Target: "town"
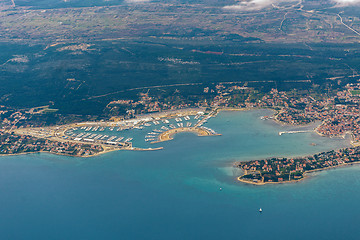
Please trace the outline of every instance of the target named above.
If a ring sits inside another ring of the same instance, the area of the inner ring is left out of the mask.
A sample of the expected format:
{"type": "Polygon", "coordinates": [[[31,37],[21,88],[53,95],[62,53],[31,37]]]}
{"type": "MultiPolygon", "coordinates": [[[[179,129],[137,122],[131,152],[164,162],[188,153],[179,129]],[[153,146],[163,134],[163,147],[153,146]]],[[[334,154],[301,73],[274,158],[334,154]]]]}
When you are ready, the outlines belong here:
{"type": "Polygon", "coordinates": [[[100,152],[104,150],[100,145],[83,144],[68,142],[55,141],[51,141],[46,139],[38,138],[34,138],[30,136],[22,135],[18,135],[5,133],[5,134],[0,135],[0,154],[19,154],[39,152],[47,152],[57,154],[75,156],[79,156],[83,157],[95,155],[100,152]]]}
{"type": "Polygon", "coordinates": [[[319,134],[330,137],[334,137],[343,136],[347,133],[351,134],[352,138],[352,142],[354,145],[358,144],[360,137],[360,127],[359,123],[360,119],[360,114],[359,105],[360,101],[359,94],[360,84],[348,84],[344,90],[339,91],[333,96],[316,100],[316,99],[309,95],[305,96],[290,96],[286,93],[273,90],[267,95],[262,98],[262,101],[257,104],[258,107],[280,108],[275,117],[276,120],[287,124],[300,125],[307,124],[314,121],[321,121],[322,123],[315,129],[319,134]]]}
{"type": "MultiPolygon", "coordinates": [[[[10,154],[45,151],[54,153],[81,156],[91,156],[105,151],[124,149],[134,149],[130,137],[112,136],[104,134],[89,134],[73,133],[72,129],[82,128],[86,129],[92,126],[92,131],[105,128],[121,130],[134,129],[142,129],[152,123],[160,121],[160,117],[150,117],[160,113],[163,125],[161,130],[156,130],[151,134],[146,136],[145,141],[158,142],[155,135],[173,128],[190,127],[192,123],[169,123],[165,119],[176,118],[183,115],[185,120],[190,119],[187,115],[194,115],[196,121],[203,123],[200,118],[199,111],[204,111],[204,121],[211,116],[215,116],[218,110],[245,110],[257,108],[269,108],[277,111],[272,117],[264,116],[264,119],[271,118],[280,123],[295,125],[302,125],[317,121],[321,122],[315,130],[318,134],[329,137],[344,137],[346,133],[351,135],[351,143],[355,146],[359,145],[360,137],[360,128],[359,99],[360,83],[348,84],[342,89],[325,94],[310,90],[306,91],[280,91],[273,89],[267,93],[263,93],[252,87],[248,87],[246,83],[234,82],[205,86],[198,94],[197,100],[188,101],[184,98],[179,98],[176,104],[171,104],[169,98],[164,98],[148,91],[138,93],[138,99],[121,99],[109,102],[104,111],[105,115],[99,116],[66,115],[57,113],[57,109],[53,109],[49,106],[44,106],[27,109],[15,109],[4,106],[0,106],[1,133],[0,154],[10,154]],[[95,139],[89,139],[92,135],[95,139]]],[[[214,130],[200,129],[190,129],[189,131],[207,132],[206,135],[218,135],[214,130]]]]}

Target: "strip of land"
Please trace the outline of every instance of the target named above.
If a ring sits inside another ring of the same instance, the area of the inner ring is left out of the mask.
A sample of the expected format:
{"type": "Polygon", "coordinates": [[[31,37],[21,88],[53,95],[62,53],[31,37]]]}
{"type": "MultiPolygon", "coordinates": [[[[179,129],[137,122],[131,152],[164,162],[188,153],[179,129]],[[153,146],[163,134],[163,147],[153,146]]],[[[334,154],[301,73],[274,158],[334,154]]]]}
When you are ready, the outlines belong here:
{"type": "Polygon", "coordinates": [[[207,129],[198,127],[183,127],[181,128],[171,129],[162,133],[158,136],[158,141],[154,141],[153,143],[155,143],[167,141],[172,140],[175,134],[181,133],[184,132],[190,132],[195,133],[199,136],[204,136],[219,135],[221,134],[214,133],[207,129]]]}
{"type": "Polygon", "coordinates": [[[240,162],[236,163],[236,167],[240,168],[244,171],[243,175],[237,178],[241,182],[259,185],[271,183],[296,182],[305,178],[306,174],[327,169],[349,165],[360,162],[360,147],[355,147],[353,148],[348,148],[321,153],[310,156],[295,158],[275,158],[245,162],[240,162]]]}

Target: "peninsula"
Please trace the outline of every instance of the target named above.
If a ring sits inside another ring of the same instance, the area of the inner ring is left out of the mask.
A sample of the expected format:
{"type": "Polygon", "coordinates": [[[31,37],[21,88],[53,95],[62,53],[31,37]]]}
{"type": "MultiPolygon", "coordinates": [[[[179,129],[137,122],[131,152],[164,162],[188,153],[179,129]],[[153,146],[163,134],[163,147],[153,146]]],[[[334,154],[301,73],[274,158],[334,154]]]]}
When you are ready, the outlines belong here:
{"type": "Polygon", "coordinates": [[[191,132],[195,133],[199,136],[204,136],[217,135],[221,135],[216,133],[210,129],[202,127],[202,128],[195,127],[189,128],[191,127],[183,127],[181,128],[171,129],[164,132],[159,135],[158,140],[153,142],[154,143],[162,142],[172,140],[174,135],[178,133],[185,132],[191,132]]]}
{"type": "Polygon", "coordinates": [[[360,147],[356,147],[354,148],[347,148],[339,150],[334,150],[317,154],[310,156],[295,158],[273,158],[262,160],[257,160],[246,162],[242,162],[236,163],[236,167],[241,168],[244,172],[243,176],[237,177],[239,181],[252,184],[261,185],[269,183],[278,183],[299,181],[305,178],[307,173],[324,170],[326,169],[343,166],[360,162],[360,147]]]}

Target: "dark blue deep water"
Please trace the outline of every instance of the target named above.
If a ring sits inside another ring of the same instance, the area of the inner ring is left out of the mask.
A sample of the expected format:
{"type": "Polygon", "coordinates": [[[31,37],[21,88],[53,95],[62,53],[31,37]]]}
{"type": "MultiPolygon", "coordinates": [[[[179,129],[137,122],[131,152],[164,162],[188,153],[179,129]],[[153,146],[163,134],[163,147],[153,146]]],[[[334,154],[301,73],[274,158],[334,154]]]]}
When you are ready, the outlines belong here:
{"type": "Polygon", "coordinates": [[[165,150],[149,152],[140,152],[118,151],[87,159],[41,154],[4,157],[0,158],[0,239],[62,239],[130,239],[180,240],[189,239],[320,239],[359,239],[358,223],[360,219],[360,166],[353,166],[316,173],[300,183],[258,186],[254,186],[236,182],[235,179],[239,172],[231,166],[234,161],[274,156],[297,156],[346,146],[346,140],[329,139],[308,133],[278,135],[279,131],[292,128],[279,126],[269,121],[263,121],[258,118],[267,113],[263,111],[250,112],[223,112],[218,117],[211,119],[207,125],[224,135],[217,137],[200,137],[190,134],[178,134],[174,140],[163,144],[165,150]],[[260,207],[264,210],[262,214],[257,211],[260,207]]]}

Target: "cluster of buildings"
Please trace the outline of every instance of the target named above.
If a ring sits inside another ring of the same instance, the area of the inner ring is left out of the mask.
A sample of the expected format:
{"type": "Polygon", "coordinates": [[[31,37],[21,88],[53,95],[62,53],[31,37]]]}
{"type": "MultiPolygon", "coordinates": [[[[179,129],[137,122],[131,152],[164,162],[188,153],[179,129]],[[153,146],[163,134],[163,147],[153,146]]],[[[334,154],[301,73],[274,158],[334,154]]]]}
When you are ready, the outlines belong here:
{"type": "Polygon", "coordinates": [[[168,100],[154,97],[149,95],[149,93],[139,93],[139,100],[121,100],[111,101],[106,107],[106,111],[111,113],[115,113],[122,114],[121,109],[125,109],[126,115],[125,117],[132,117],[136,114],[143,114],[150,113],[159,112],[167,110],[173,110],[189,108],[195,106],[199,106],[198,104],[194,104],[188,103],[179,97],[179,99],[175,99],[168,100]]]}
{"type": "Polygon", "coordinates": [[[19,128],[32,127],[31,120],[34,113],[28,110],[15,110],[4,106],[0,106],[0,154],[14,154],[38,152],[46,152],[76,156],[90,156],[95,154],[104,150],[101,145],[76,143],[72,141],[53,141],[45,138],[23,135],[14,134],[13,131],[19,128]]]}
{"type": "Polygon", "coordinates": [[[250,100],[248,96],[253,89],[234,83],[230,82],[226,84],[217,84],[211,87],[207,87],[201,88],[201,93],[200,91],[189,96],[187,95],[182,95],[180,91],[176,89],[172,95],[163,95],[165,96],[150,94],[149,92],[143,93],[139,93],[138,100],[125,100],[123,99],[112,101],[106,106],[106,111],[112,113],[117,112],[121,109],[126,109],[127,115],[143,114],[170,110],[174,110],[198,107],[253,107],[254,105],[250,100]]]}
{"type": "Polygon", "coordinates": [[[0,134],[0,154],[14,154],[27,153],[42,152],[46,152],[76,156],[91,156],[104,150],[100,145],[82,144],[77,143],[73,142],[51,141],[46,139],[36,138],[30,136],[22,135],[18,135],[6,133],[0,134]]]}
{"type": "Polygon", "coordinates": [[[309,95],[301,97],[295,95],[290,97],[287,93],[273,90],[267,95],[262,98],[258,105],[260,107],[280,108],[279,112],[276,117],[278,121],[296,125],[305,124],[318,120],[323,122],[316,130],[320,134],[331,137],[344,135],[346,133],[351,133],[353,138],[353,142],[360,142],[360,95],[356,92],[360,88],[360,84],[348,85],[345,90],[338,91],[336,95],[318,100],[316,100],[309,95]]]}
{"type": "Polygon", "coordinates": [[[241,162],[236,165],[245,171],[244,175],[239,178],[239,180],[255,183],[283,182],[286,181],[295,181],[303,178],[305,173],[343,165],[358,162],[360,161],[360,147],[348,148],[335,151],[334,150],[300,158],[275,158],[245,162],[241,162]]]}

